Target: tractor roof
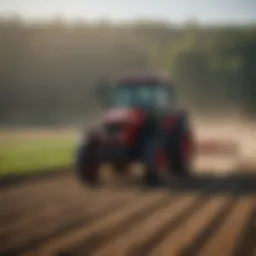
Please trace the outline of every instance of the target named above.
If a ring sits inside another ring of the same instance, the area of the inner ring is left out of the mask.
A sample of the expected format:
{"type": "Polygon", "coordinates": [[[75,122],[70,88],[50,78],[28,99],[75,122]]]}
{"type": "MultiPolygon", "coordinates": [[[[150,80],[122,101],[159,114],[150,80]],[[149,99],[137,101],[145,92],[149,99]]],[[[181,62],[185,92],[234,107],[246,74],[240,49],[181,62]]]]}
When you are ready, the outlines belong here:
{"type": "Polygon", "coordinates": [[[159,83],[163,84],[166,83],[170,83],[170,78],[169,80],[166,76],[151,74],[134,74],[130,75],[122,76],[116,79],[117,83],[120,84],[141,85],[139,84],[154,84],[159,83]]]}

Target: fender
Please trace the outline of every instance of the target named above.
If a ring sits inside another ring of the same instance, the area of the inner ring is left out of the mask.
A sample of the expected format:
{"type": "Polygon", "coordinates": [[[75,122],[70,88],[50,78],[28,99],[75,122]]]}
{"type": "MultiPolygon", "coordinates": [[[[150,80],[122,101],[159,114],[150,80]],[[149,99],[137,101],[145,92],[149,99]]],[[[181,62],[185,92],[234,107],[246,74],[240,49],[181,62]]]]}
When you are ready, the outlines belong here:
{"type": "Polygon", "coordinates": [[[78,140],[78,147],[76,148],[79,148],[86,144],[88,145],[89,144],[94,148],[99,146],[104,140],[104,134],[102,130],[97,127],[91,127],[90,129],[84,130],[82,132],[78,140]]]}
{"type": "Polygon", "coordinates": [[[163,122],[163,127],[164,131],[168,133],[172,131],[178,124],[180,124],[182,125],[182,129],[184,129],[184,131],[188,131],[191,130],[189,126],[188,117],[188,115],[186,111],[182,110],[178,110],[170,113],[165,116],[163,122]]]}
{"type": "Polygon", "coordinates": [[[167,135],[167,136],[173,132],[175,132],[175,129],[181,129],[182,131],[183,137],[183,141],[186,145],[187,151],[191,158],[195,155],[196,149],[195,137],[194,135],[189,121],[188,114],[185,110],[179,110],[169,114],[164,118],[163,125],[164,130],[167,135]]]}

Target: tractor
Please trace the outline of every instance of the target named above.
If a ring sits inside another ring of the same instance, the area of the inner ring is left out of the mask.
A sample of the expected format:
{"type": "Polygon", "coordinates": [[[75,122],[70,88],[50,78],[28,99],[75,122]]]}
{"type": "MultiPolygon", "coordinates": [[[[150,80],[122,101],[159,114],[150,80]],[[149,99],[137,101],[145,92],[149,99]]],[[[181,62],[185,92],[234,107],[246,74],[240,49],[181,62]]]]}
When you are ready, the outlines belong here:
{"type": "Polygon", "coordinates": [[[101,120],[100,124],[83,134],[82,138],[76,152],[75,163],[75,170],[80,180],[85,183],[91,185],[99,184],[99,170],[102,163],[107,162],[112,164],[114,171],[120,174],[126,171],[130,163],[134,162],[138,162],[142,163],[144,167],[143,182],[149,185],[156,185],[172,176],[183,177],[190,175],[193,156],[193,137],[190,125],[186,111],[178,108],[174,86],[168,78],[159,75],[149,74],[145,75],[132,75],[120,77],[114,80],[103,95],[103,99],[108,103],[101,120]]]}

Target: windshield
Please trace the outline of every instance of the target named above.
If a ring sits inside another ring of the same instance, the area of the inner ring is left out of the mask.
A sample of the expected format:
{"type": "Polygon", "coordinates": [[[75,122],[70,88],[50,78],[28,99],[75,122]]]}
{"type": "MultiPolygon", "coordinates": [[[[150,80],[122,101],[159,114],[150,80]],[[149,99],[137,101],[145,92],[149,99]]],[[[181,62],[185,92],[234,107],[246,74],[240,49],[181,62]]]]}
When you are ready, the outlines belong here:
{"type": "Polygon", "coordinates": [[[157,86],[157,85],[125,85],[118,87],[116,90],[114,101],[116,106],[121,107],[132,107],[136,106],[146,108],[167,108],[169,104],[169,102],[168,91],[166,87],[162,85],[157,86]]]}

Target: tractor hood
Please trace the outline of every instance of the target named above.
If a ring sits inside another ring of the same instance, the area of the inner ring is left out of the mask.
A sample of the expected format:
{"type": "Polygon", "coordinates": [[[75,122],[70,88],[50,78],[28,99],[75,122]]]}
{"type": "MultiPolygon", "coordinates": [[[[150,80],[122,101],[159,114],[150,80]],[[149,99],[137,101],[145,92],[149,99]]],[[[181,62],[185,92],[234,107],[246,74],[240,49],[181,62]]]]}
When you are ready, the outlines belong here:
{"type": "Polygon", "coordinates": [[[137,125],[141,124],[144,121],[146,114],[143,110],[136,108],[123,108],[121,109],[111,109],[106,112],[103,118],[103,122],[106,123],[127,123],[137,125]]]}

